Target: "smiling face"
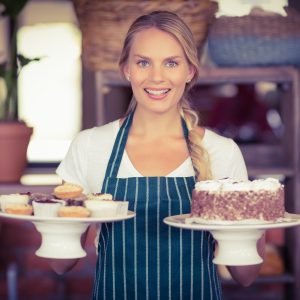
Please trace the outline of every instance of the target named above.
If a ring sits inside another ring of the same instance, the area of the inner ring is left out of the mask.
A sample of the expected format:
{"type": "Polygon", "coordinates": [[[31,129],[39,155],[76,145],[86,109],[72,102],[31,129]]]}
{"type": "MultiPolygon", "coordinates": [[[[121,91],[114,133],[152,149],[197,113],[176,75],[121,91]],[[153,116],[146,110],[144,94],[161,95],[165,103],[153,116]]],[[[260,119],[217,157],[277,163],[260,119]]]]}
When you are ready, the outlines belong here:
{"type": "Polygon", "coordinates": [[[150,110],[153,112],[163,112],[171,110],[178,109],[178,104],[185,90],[186,83],[190,81],[194,74],[194,68],[188,62],[182,47],[175,37],[170,34],[156,28],[149,28],[141,31],[136,34],[132,42],[128,60],[123,70],[126,77],[130,77],[133,93],[138,104],[138,109],[150,110]]]}

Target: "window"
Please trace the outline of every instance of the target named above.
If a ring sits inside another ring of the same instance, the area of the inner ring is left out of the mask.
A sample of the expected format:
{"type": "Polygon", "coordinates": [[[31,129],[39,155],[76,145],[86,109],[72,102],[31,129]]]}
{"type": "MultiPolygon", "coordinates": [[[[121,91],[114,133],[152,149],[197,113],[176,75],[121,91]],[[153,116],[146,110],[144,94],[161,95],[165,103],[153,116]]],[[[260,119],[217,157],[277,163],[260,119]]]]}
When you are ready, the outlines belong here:
{"type": "Polygon", "coordinates": [[[72,139],[81,128],[82,111],[81,70],[81,38],[80,31],[74,21],[74,15],[72,3],[45,2],[41,3],[33,2],[26,6],[18,33],[18,52],[29,58],[40,57],[40,61],[31,63],[24,67],[20,73],[18,85],[19,95],[19,117],[35,129],[29,145],[28,158],[30,163],[53,162],[59,162],[65,155],[72,139]],[[49,19],[51,15],[53,19],[49,19]]]}

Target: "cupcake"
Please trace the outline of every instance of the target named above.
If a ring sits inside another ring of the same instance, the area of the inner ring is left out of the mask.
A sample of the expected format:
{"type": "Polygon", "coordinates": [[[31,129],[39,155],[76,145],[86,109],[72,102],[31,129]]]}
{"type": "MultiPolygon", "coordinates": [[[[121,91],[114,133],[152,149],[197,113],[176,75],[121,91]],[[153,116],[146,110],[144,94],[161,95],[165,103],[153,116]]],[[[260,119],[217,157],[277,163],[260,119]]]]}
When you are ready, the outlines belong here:
{"type": "Polygon", "coordinates": [[[33,211],[34,215],[40,217],[57,217],[58,215],[58,210],[60,207],[65,205],[65,201],[61,200],[49,199],[45,200],[34,200],[32,201],[33,211]]]}
{"type": "Polygon", "coordinates": [[[88,209],[84,207],[84,203],[87,199],[85,195],[81,193],[81,195],[71,198],[66,198],[62,201],[65,201],[65,206],[59,208],[58,212],[58,216],[61,217],[84,218],[89,217],[91,213],[88,209]]]}
{"type": "Polygon", "coordinates": [[[126,201],[121,201],[101,200],[86,200],[84,204],[91,212],[91,217],[111,217],[122,216],[126,216],[128,211],[128,204],[130,204],[126,201]]]}
{"type": "Polygon", "coordinates": [[[9,214],[24,215],[32,215],[33,211],[33,209],[31,205],[27,204],[6,204],[4,208],[4,212],[9,214]]]}
{"type": "Polygon", "coordinates": [[[85,218],[89,217],[91,213],[90,210],[84,207],[80,206],[63,206],[58,209],[58,215],[59,217],[76,218],[85,218]]]}
{"type": "Polygon", "coordinates": [[[112,200],[113,198],[111,194],[103,193],[91,193],[87,195],[87,200],[112,200]]]}
{"type": "Polygon", "coordinates": [[[56,187],[55,187],[53,192],[56,198],[61,199],[69,199],[78,197],[82,196],[83,190],[83,189],[80,185],[69,183],[65,183],[56,187]]]}
{"type": "Polygon", "coordinates": [[[63,200],[66,202],[66,206],[84,206],[84,202],[86,201],[86,197],[84,196],[79,197],[66,199],[63,200]]]}
{"type": "Polygon", "coordinates": [[[29,203],[30,203],[34,201],[44,201],[53,199],[53,196],[49,194],[43,193],[32,193],[29,198],[29,203]]]}
{"type": "Polygon", "coordinates": [[[28,194],[24,194],[16,193],[14,194],[0,195],[0,206],[2,211],[6,211],[5,210],[6,205],[23,204],[22,205],[28,204],[29,200],[29,196],[28,194]]]}

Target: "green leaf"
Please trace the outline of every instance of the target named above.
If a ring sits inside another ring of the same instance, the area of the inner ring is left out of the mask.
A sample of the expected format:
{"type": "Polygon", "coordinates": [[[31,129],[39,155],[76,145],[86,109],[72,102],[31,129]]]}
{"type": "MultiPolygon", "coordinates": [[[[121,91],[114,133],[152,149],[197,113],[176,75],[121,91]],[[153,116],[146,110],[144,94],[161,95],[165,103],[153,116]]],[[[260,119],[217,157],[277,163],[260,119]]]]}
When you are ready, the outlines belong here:
{"type": "Polygon", "coordinates": [[[29,0],[0,0],[0,5],[1,3],[4,7],[4,12],[3,10],[1,14],[7,16],[14,17],[18,16],[21,11],[24,7],[28,1],[29,0]]]}
{"type": "Polygon", "coordinates": [[[6,62],[2,63],[0,65],[0,77],[4,77],[3,78],[5,77],[6,69],[6,62]]]}
{"type": "Polygon", "coordinates": [[[22,54],[18,54],[17,57],[18,61],[20,65],[20,67],[23,67],[30,63],[34,61],[40,61],[41,59],[41,57],[33,58],[32,59],[24,56],[22,54]]]}

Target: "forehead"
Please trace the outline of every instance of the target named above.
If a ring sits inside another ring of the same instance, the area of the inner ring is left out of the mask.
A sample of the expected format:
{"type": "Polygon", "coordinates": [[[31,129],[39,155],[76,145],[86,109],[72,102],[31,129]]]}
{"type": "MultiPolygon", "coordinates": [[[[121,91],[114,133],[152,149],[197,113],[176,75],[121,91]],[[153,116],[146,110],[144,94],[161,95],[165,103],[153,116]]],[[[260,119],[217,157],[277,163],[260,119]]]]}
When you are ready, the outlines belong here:
{"type": "Polygon", "coordinates": [[[147,57],[158,56],[166,57],[177,56],[185,57],[185,54],[181,45],[177,39],[172,35],[156,28],[151,28],[140,31],[136,34],[132,42],[130,52],[131,55],[142,55],[147,57]]]}

